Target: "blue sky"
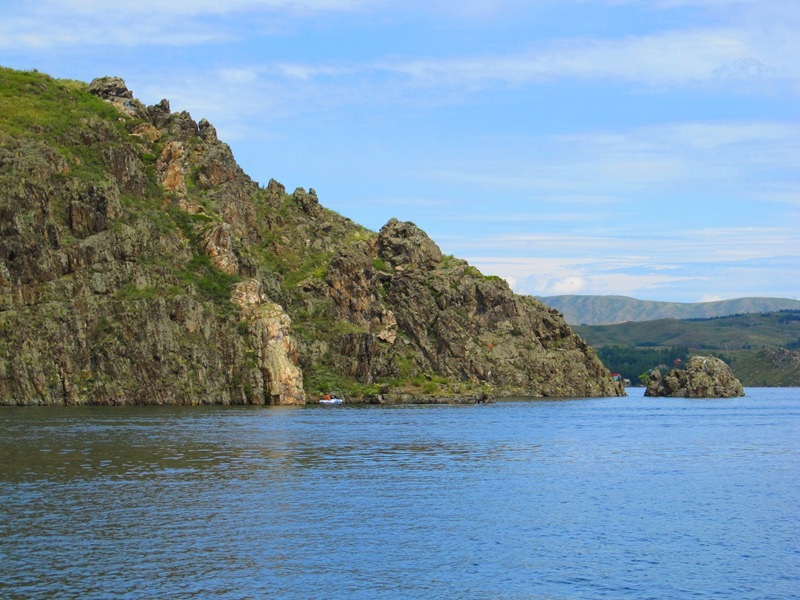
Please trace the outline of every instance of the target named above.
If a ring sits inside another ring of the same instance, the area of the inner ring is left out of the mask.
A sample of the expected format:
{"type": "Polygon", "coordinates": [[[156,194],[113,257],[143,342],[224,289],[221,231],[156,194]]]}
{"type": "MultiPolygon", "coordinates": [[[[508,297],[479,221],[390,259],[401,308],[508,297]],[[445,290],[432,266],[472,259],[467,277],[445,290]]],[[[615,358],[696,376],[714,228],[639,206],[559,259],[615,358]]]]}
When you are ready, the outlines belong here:
{"type": "Polygon", "coordinates": [[[149,105],[168,97],[173,110],[188,110],[196,120],[209,118],[247,173],[264,186],[273,177],[288,187],[314,188],[323,204],[376,231],[392,217],[417,223],[449,254],[465,258],[486,273],[505,277],[516,291],[528,294],[621,294],[643,299],[691,302],[748,296],[800,297],[800,7],[796,0],[444,0],[391,2],[376,0],[78,0],[0,1],[0,65],[86,81],[102,75],[120,75],[137,97],[149,105]]]}

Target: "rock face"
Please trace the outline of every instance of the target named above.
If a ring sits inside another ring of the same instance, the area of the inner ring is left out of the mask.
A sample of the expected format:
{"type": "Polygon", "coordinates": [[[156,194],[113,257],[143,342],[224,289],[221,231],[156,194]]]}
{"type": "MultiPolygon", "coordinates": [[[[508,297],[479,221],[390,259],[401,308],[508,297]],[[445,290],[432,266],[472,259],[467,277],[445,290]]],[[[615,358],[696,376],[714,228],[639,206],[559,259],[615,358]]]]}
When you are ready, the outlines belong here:
{"type": "Polygon", "coordinates": [[[662,376],[659,370],[652,371],[644,396],[662,396],[696,398],[722,398],[744,396],[744,389],[729,367],[721,360],[715,357],[699,356],[694,356],[687,362],[685,370],[675,369],[662,376]]]}
{"type": "Polygon", "coordinates": [[[376,241],[352,246],[334,257],[327,271],[326,281],[336,317],[361,324],[365,331],[351,334],[342,340],[337,367],[342,372],[373,382],[398,376],[404,368],[478,386],[489,383],[502,394],[546,396],[599,396],[619,393],[619,386],[607,377],[605,370],[585,343],[571,332],[558,313],[529,298],[516,295],[497,277],[485,277],[464,261],[443,256],[437,245],[414,224],[391,219],[381,230],[376,241]]]}
{"type": "Polygon", "coordinates": [[[291,322],[289,317],[280,306],[269,301],[262,291],[261,283],[255,279],[237,284],[232,293],[233,302],[239,306],[247,331],[253,338],[252,346],[256,353],[257,363],[261,371],[262,377],[254,389],[257,396],[250,398],[251,402],[258,404],[297,404],[305,402],[302,374],[297,365],[297,345],[289,335],[291,322]],[[260,396],[263,389],[264,397],[260,396]]]}
{"type": "Polygon", "coordinates": [[[100,78],[88,86],[0,68],[0,99],[10,108],[8,126],[0,126],[0,376],[0,404],[295,404],[328,390],[345,394],[349,401],[468,401],[495,395],[592,396],[624,394],[587,345],[569,329],[559,314],[531,298],[515,295],[502,280],[482,274],[462,260],[443,255],[437,245],[414,224],[392,219],[376,234],[321,206],[314,189],[288,192],[274,179],[263,189],[243,172],[208,121],[195,122],[188,113],[172,113],[167,100],[146,108],[118,78],[100,78]]]}

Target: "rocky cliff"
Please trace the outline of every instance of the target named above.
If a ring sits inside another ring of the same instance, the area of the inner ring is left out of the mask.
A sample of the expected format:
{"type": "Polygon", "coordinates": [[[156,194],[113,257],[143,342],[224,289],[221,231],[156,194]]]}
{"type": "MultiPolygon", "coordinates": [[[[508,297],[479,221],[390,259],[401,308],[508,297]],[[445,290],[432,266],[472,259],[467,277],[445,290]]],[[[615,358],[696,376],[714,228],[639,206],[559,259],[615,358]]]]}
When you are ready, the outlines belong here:
{"type": "Polygon", "coordinates": [[[674,369],[663,375],[657,369],[652,372],[644,396],[662,396],[696,398],[722,398],[744,396],[743,387],[726,363],[716,357],[704,356],[694,356],[687,363],[685,369],[674,369]]]}
{"type": "Polygon", "coordinates": [[[591,396],[624,394],[586,344],[572,333],[559,314],[529,297],[516,296],[501,279],[484,276],[462,260],[443,255],[435,243],[416,226],[393,219],[376,234],[321,206],[314,190],[299,189],[290,194],[275,180],[261,188],[237,166],[230,149],[207,121],[171,111],[168,101],[145,107],[118,78],[102,78],[86,84],[0,68],[0,404],[301,403],[331,389],[347,395],[349,400],[382,401],[468,400],[487,393],[544,396],[591,396]]]}

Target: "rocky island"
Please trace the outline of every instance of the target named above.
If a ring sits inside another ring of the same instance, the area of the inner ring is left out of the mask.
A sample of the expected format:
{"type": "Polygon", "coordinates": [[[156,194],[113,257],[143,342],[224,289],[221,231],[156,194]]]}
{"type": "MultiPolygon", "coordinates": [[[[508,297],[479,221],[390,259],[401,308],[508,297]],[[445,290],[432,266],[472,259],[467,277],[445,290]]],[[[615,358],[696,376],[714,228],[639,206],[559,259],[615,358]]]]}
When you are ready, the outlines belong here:
{"type": "Polygon", "coordinates": [[[686,365],[685,369],[674,369],[663,375],[658,369],[652,370],[644,396],[661,396],[695,398],[724,398],[744,396],[744,389],[727,364],[718,358],[710,356],[692,356],[686,365]]]}
{"type": "Polygon", "coordinates": [[[42,73],[0,70],[0,404],[39,405],[200,404],[293,404],[314,401],[325,391],[338,391],[350,401],[379,402],[473,401],[490,395],[597,396],[625,394],[583,340],[572,332],[559,313],[532,298],[514,294],[503,279],[484,275],[465,261],[447,255],[416,225],[392,218],[379,232],[370,231],[321,205],[313,189],[288,192],[274,179],[263,188],[244,173],[210,123],[170,109],[167,99],[148,107],[134,97],[120,78],[99,78],[90,84],[50,78],[42,73]]]}

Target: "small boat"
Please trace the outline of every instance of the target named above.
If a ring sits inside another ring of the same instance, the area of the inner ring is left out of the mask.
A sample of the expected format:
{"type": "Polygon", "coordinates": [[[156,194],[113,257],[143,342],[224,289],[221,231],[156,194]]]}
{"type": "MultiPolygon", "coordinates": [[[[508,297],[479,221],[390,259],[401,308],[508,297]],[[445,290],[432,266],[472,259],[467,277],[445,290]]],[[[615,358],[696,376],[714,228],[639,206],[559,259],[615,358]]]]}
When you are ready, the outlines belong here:
{"type": "Polygon", "coordinates": [[[319,403],[324,404],[341,404],[344,402],[343,399],[333,396],[329,397],[327,397],[320,400],[319,399],[319,403]]]}

